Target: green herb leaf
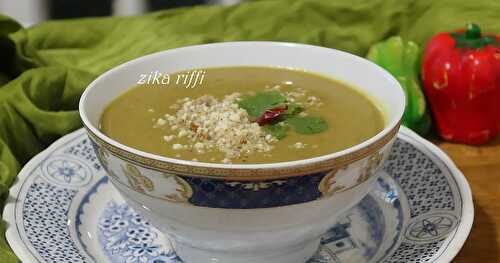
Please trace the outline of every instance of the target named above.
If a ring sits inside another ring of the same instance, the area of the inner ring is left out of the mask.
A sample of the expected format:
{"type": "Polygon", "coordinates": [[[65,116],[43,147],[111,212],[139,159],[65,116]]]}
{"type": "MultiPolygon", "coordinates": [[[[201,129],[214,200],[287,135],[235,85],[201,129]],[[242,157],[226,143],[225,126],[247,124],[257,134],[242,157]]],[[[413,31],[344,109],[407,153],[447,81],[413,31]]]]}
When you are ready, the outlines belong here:
{"type": "Polygon", "coordinates": [[[303,111],[304,109],[303,107],[296,104],[291,103],[287,105],[288,107],[286,114],[289,115],[296,115],[303,111]]]}
{"type": "Polygon", "coordinates": [[[282,139],[287,136],[288,131],[289,129],[288,125],[272,124],[274,125],[267,125],[263,126],[264,131],[269,134],[271,134],[271,135],[279,140],[282,139]]]}
{"type": "Polygon", "coordinates": [[[263,92],[259,92],[254,96],[247,97],[238,102],[239,107],[245,109],[250,116],[256,118],[263,114],[267,110],[277,106],[286,102],[286,97],[282,95],[279,91],[267,91],[263,92]]]}
{"type": "Polygon", "coordinates": [[[305,117],[293,117],[286,119],[286,122],[290,124],[294,129],[297,133],[304,134],[314,134],[322,132],[328,129],[328,126],[326,122],[321,118],[319,117],[307,116],[305,117]]]}
{"type": "Polygon", "coordinates": [[[246,97],[238,102],[239,107],[246,110],[250,117],[257,118],[261,116],[265,111],[276,107],[286,103],[288,108],[285,113],[269,124],[262,126],[266,133],[270,134],[277,139],[282,139],[287,136],[287,134],[291,125],[297,133],[304,134],[313,134],[322,132],[329,128],[327,124],[321,117],[299,117],[296,115],[305,110],[302,106],[292,103],[287,103],[286,98],[283,94],[278,91],[272,90],[274,91],[265,91],[256,93],[256,95],[246,97]]]}

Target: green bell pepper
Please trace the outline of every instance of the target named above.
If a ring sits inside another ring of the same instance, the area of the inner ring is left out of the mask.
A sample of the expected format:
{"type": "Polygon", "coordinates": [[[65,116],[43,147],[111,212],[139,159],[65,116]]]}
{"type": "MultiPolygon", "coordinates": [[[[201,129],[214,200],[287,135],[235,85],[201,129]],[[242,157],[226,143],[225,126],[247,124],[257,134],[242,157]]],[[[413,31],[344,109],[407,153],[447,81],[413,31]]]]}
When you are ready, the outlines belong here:
{"type": "Polygon", "coordinates": [[[421,51],[419,47],[416,43],[409,41],[403,41],[401,37],[397,36],[375,44],[371,47],[367,55],[367,58],[385,69],[393,75],[399,82],[403,88],[406,95],[406,106],[403,118],[403,125],[413,130],[422,135],[424,135],[428,132],[431,125],[431,119],[426,106],[426,101],[420,85],[419,79],[420,59],[421,51]]]}

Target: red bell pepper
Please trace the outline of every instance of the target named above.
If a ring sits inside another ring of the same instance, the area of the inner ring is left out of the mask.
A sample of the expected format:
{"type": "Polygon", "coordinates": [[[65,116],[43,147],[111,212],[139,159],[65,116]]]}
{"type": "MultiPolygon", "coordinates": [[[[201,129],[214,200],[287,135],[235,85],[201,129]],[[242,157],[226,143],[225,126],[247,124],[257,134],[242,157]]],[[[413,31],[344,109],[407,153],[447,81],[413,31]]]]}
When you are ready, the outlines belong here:
{"type": "Polygon", "coordinates": [[[470,23],[466,28],[452,33],[440,33],[434,36],[428,43],[424,55],[422,66],[422,75],[425,93],[431,106],[440,135],[446,140],[469,144],[482,144],[495,137],[500,130],[500,36],[488,35],[482,35],[479,26],[470,23]]]}

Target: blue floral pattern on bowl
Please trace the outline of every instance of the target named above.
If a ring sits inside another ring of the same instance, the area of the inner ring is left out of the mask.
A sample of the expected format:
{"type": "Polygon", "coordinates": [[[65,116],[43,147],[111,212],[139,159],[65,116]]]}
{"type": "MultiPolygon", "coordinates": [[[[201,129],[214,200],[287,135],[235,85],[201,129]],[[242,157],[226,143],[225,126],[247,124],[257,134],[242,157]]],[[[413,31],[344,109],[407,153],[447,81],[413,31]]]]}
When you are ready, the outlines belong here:
{"type": "MultiPolygon", "coordinates": [[[[365,187],[376,175],[376,171],[381,167],[383,158],[389,153],[390,148],[387,144],[370,150],[374,153],[363,153],[366,155],[350,161],[339,167],[331,168],[323,168],[316,172],[309,171],[277,179],[271,179],[249,176],[253,180],[237,179],[244,177],[236,172],[237,177],[226,177],[215,173],[208,176],[200,176],[188,172],[184,174],[163,169],[156,169],[135,163],[122,156],[112,153],[104,144],[98,144],[99,140],[94,138],[91,142],[96,154],[109,175],[112,179],[112,183],[154,199],[170,202],[190,204],[196,206],[231,209],[249,209],[278,207],[304,203],[324,198],[329,198],[336,194],[359,187],[365,187]]],[[[281,170],[287,171],[288,167],[281,170]]]]}

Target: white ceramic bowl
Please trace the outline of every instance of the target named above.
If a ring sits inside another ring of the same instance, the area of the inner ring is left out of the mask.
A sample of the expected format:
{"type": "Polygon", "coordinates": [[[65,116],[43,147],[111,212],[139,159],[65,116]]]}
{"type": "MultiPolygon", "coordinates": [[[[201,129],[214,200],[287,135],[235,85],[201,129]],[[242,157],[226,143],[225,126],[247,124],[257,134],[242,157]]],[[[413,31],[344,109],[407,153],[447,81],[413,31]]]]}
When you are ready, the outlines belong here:
{"type": "Polygon", "coordinates": [[[145,56],[123,64],[103,74],[89,85],[80,100],[80,114],[100,160],[110,175],[110,180],[134,209],[143,215],[162,231],[174,238],[177,253],[187,263],[303,263],[316,252],[322,234],[334,223],[336,216],[353,206],[368,193],[377,177],[377,170],[387,156],[399,128],[405,105],[405,96],[398,82],[388,73],[376,65],[362,58],[333,49],[299,44],[272,42],[227,42],[174,49],[145,56]],[[113,99],[135,85],[140,74],[157,71],[172,73],[195,68],[237,66],[243,65],[272,66],[302,69],[328,76],[351,84],[375,100],[386,118],[385,128],[372,138],[345,150],[314,158],[297,161],[255,165],[247,164],[215,164],[173,159],[146,153],[119,143],[108,137],[99,130],[99,120],[104,109],[113,99]]]}

